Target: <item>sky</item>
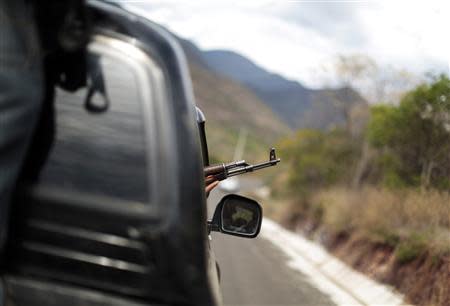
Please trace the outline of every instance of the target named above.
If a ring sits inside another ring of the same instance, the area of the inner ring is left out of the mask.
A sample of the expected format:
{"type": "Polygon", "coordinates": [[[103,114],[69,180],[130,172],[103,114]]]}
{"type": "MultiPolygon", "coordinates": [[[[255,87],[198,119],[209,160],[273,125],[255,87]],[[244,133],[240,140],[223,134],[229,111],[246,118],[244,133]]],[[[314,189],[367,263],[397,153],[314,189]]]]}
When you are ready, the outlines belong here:
{"type": "Polygon", "coordinates": [[[181,1],[169,0],[125,1],[117,1],[140,9],[147,17],[161,24],[181,37],[191,40],[202,49],[226,49],[238,52],[264,68],[310,87],[317,88],[333,82],[333,76],[322,68],[331,65],[338,55],[364,54],[371,57],[382,67],[390,67],[407,70],[420,76],[429,71],[450,73],[450,39],[446,36],[450,30],[450,1],[441,0],[411,1],[392,0],[388,1],[336,1],[240,0],[199,0],[181,1]]]}

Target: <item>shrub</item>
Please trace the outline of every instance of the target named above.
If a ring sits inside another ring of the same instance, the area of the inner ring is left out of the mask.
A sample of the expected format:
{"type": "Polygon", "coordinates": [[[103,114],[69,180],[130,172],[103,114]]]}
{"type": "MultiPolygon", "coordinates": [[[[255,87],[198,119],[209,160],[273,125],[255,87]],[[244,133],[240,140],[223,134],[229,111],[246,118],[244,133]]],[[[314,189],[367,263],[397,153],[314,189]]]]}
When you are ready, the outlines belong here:
{"type": "Polygon", "coordinates": [[[434,80],[431,84],[423,84],[405,95],[398,106],[390,105],[376,105],[371,108],[371,119],[368,125],[366,136],[372,146],[379,149],[383,162],[379,163],[382,168],[382,181],[386,186],[395,187],[406,185],[413,186],[431,187],[443,190],[449,188],[450,164],[449,154],[450,148],[450,79],[443,75],[434,80]]]}
{"type": "Polygon", "coordinates": [[[295,137],[284,140],[281,144],[281,155],[286,163],[290,163],[290,184],[291,188],[303,196],[315,190],[335,184],[349,181],[354,167],[354,162],[359,152],[359,144],[353,139],[343,130],[336,129],[328,132],[323,132],[315,130],[302,130],[298,131],[295,137]]]}
{"type": "Polygon", "coordinates": [[[423,191],[411,189],[406,189],[399,191],[369,187],[358,190],[353,190],[345,188],[334,187],[317,192],[311,196],[308,202],[308,206],[304,206],[303,210],[313,219],[317,214],[320,210],[320,220],[322,224],[335,232],[350,231],[356,232],[377,243],[383,243],[395,248],[400,262],[418,255],[424,247],[434,254],[444,255],[450,253],[450,198],[448,194],[436,191],[423,191]]]}
{"type": "Polygon", "coordinates": [[[427,240],[424,235],[414,233],[406,239],[399,243],[395,251],[396,258],[399,263],[404,264],[409,262],[415,259],[426,251],[426,244],[427,240]]]}

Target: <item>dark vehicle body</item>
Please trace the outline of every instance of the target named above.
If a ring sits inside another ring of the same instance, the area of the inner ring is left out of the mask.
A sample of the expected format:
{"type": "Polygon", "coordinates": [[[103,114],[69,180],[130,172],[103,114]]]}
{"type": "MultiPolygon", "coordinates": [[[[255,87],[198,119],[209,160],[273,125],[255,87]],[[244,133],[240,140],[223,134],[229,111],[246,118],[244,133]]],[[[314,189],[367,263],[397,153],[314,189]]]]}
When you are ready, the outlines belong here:
{"type": "MultiPolygon", "coordinates": [[[[209,246],[206,215],[203,169],[208,160],[205,137],[199,133],[191,84],[184,56],[175,39],[163,28],[116,5],[98,1],[90,1],[88,9],[92,22],[89,56],[100,63],[110,105],[105,112],[89,112],[83,105],[88,90],[84,88],[72,93],[57,90],[55,100],[56,136],[38,183],[21,186],[12,207],[9,238],[2,266],[3,298],[6,305],[221,305],[217,265],[209,246]]],[[[102,96],[93,97],[102,103],[102,96]]]]}

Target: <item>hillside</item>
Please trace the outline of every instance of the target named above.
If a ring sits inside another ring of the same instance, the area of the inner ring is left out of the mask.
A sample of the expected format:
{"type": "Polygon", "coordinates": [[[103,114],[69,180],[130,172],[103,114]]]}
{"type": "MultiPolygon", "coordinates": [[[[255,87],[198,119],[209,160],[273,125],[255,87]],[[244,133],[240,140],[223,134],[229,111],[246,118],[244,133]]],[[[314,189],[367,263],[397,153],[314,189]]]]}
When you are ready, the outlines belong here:
{"type": "Polygon", "coordinates": [[[280,137],[287,135],[291,130],[276,114],[249,89],[237,82],[217,74],[210,70],[203,59],[202,52],[191,42],[184,40],[180,40],[188,59],[197,105],[204,111],[207,121],[207,129],[209,145],[213,159],[228,160],[232,158],[238,135],[241,128],[247,129],[248,135],[247,144],[244,159],[251,160],[260,158],[262,154],[266,158],[269,147],[274,145],[280,137]]]}
{"type": "Polygon", "coordinates": [[[248,159],[257,158],[266,153],[268,147],[277,143],[278,139],[299,128],[311,128],[325,130],[338,126],[342,126],[351,122],[352,131],[359,133],[366,119],[367,113],[367,103],[357,92],[350,88],[326,89],[310,89],[297,82],[285,79],[281,76],[267,71],[246,58],[234,52],[221,50],[203,51],[190,41],[178,38],[187,56],[194,87],[194,92],[198,106],[204,111],[207,119],[208,138],[213,159],[227,160],[232,158],[240,129],[246,129],[248,133],[247,145],[244,158],[248,159]]]}
{"type": "Polygon", "coordinates": [[[346,115],[354,107],[358,105],[367,105],[367,103],[357,92],[350,88],[330,89],[315,90],[304,87],[300,83],[286,79],[279,75],[271,73],[258,66],[248,59],[234,52],[221,50],[214,50],[212,51],[205,51],[203,57],[209,67],[217,73],[242,83],[252,89],[259,98],[263,101],[281,118],[292,128],[296,129],[301,128],[310,128],[327,129],[334,126],[344,124],[346,115]]]}

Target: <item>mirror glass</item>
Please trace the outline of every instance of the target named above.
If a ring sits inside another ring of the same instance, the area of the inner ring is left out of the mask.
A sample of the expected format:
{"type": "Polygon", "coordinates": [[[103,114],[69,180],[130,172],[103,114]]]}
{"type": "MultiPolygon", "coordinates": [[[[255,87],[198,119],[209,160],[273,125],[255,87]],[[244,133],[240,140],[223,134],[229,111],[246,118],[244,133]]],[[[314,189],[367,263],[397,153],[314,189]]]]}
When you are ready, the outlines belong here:
{"type": "Polygon", "coordinates": [[[259,224],[261,221],[261,211],[259,205],[252,200],[241,197],[229,197],[224,201],[223,205],[221,219],[222,217],[222,231],[245,235],[255,235],[258,230],[259,224]]]}

